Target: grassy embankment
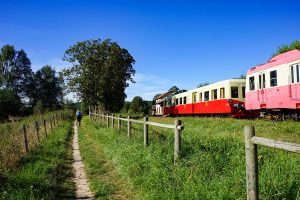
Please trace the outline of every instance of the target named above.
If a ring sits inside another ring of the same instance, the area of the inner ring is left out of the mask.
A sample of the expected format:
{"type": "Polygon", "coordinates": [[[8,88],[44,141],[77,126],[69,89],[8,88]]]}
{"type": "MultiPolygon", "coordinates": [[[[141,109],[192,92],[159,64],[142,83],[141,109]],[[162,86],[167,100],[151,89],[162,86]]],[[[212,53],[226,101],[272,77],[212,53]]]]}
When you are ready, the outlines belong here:
{"type": "MultiPolygon", "coordinates": [[[[126,136],[126,127],[120,132],[92,122],[87,118],[83,118],[83,125],[80,131],[80,138],[81,150],[88,170],[88,174],[91,180],[93,189],[99,197],[113,198],[126,185],[125,191],[131,191],[137,199],[246,199],[244,140],[243,129],[245,125],[255,125],[257,135],[259,136],[293,142],[300,143],[300,123],[289,121],[282,122],[237,120],[225,118],[197,118],[186,117],[181,118],[185,127],[182,137],[183,150],[180,162],[174,167],[173,162],[173,131],[164,129],[150,128],[150,147],[143,148],[143,134],[141,126],[135,125],[132,139],[130,141],[126,136]],[[112,169],[114,178],[108,179],[111,175],[112,169]]],[[[260,146],[258,151],[259,159],[259,186],[261,199],[300,199],[300,154],[291,153],[260,146]]],[[[163,123],[173,123],[174,118],[150,118],[150,121],[157,121],[163,123]]]]}
{"type": "Polygon", "coordinates": [[[73,175],[72,170],[72,147],[71,149],[72,124],[69,120],[61,123],[58,127],[54,129],[53,133],[49,134],[47,140],[43,140],[40,145],[23,157],[21,159],[18,163],[18,167],[6,173],[2,178],[0,176],[0,199],[52,199],[69,198],[74,199],[75,195],[75,187],[71,179],[73,175]]]}
{"type": "MultiPolygon", "coordinates": [[[[0,123],[0,150],[1,148],[0,155],[0,178],[3,174],[7,173],[15,168],[20,158],[26,154],[24,142],[24,135],[22,129],[23,125],[27,126],[26,127],[27,136],[28,140],[29,150],[30,151],[36,148],[38,144],[38,140],[36,130],[35,122],[38,122],[39,128],[39,136],[41,141],[46,139],[44,124],[44,120],[46,120],[46,130],[48,134],[51,134],[51,127],[50,118],[53,121],[53,117],[57,114],[59,117],[62,112],[66,118],[72,113],[68,110],[61,111],[49,112],[44,115],[34,115],[26,117],[19,121],[7,123],[0,123]]],[[[52,123],[53,128],[58,124],[53,122],[52,123]]],[[[61,124],[61,121],[57,122],[61,124]]]]}

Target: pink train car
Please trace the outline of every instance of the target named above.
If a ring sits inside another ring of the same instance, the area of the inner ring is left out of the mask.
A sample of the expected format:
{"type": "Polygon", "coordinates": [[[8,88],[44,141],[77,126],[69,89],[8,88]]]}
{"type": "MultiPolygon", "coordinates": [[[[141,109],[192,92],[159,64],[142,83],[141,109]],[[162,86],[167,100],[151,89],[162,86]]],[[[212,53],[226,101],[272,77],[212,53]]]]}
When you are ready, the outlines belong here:
{"type": "Polygon", "coordinates": [[[288,52],[278,55],[270,59],[267,63],[260,65],[254,67],[248,70],[246,78],[246,91],[245,106],[246,110],[255,110],[260,111],[262,110],[269,113],[279,112],[285,114],[294,114],[298,114],[300,110],[300,73],[299,75],[300,67],[300,50],[293,50],[288,52]]]}

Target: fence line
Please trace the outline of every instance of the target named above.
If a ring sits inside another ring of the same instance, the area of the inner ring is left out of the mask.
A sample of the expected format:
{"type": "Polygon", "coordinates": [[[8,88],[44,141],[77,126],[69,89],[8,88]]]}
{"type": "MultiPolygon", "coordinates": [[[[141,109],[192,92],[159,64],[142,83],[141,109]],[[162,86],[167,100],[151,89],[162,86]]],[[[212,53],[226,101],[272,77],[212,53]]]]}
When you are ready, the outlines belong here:
{"type": "Polygon", "coordinates": [[[278,141],[266,138],[259,137],[255,136],[255,128],[252,126],[245,126],[245,146],[246,168],[246,172],[247,194],[247,199],[250,200],[257,200],[259,199],[258,176],[258,162],[257,149],[257,145],[261,145],[273,148],[278,149],[284,150],[297,153],[300,153],[300,144],[290,143],[288,142],[278,141]]]}
{"type": "Polygon", "coordinates": [[[20,131],[23,133],[24,137],[24,144],[25,152],[28,153],[30,148],[30,146],[28,140],[28,134],[27,126],[33,125],[34,128],[33,128],[36,133],[37,143],[40,144],[40,131],[42,128],[41,129],[42,124],[44,126],[44,130],[45,138],[49,137],[48,136],[47,129],[47,124],[49,124],[51,128],[51,132],[53,132],[53,128],[60,124],[59,123],[59,122],[64,120],[66,117],[63,113],[59,114],[61,115],[55,114],[52,116],[48,117],[48,120],[44,119],[32,122],[33,123],[27,123],[22,125],[22,127],[20,131]],[[49,121],[48,123],[46,122],[49,121]]]}
{"type": "Polygon", "coordinates": [[[127,116],[127,118],[123,118],[118,115],[117,117],[112,114],[111,116],[102,114],[98,114],[89,110],[89,114],[90,118],[94,121],[102,122],[104,124],[105,122],[108,128],[109,126],[109,119],[111,119],[111,127],[114,129],[115,125],[114,121],[117,120],[117,127],[119,131],[121,126],[121,121],[127,121],[127,135],[129,139],[131,136],[132,123],[142,124],[144,125],[143,130],[144,128],[144,145],[146,148],[149,144],[149,126],[154,126],[163,128],[174,129],[174,163],[175,163],[179,160],[180,156],[181,142],[181,137],[182,131],[184,128],[181,124],[181,120],[176,119],[173,125],[171,124],[164,124],[153,122],[148,121],[148,117],[145,117],[144,120],[137,120],[133,119],[132,120],[130,116],[127,116]]]}

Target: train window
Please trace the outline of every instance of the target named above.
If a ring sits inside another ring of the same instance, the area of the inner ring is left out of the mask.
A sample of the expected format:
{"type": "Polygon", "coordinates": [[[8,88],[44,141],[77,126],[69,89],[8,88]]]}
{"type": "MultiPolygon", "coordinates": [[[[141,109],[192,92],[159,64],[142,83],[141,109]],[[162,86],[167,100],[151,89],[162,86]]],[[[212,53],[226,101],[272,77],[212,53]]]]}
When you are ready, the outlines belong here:
{"type": "Polygon", "coordinates": [[[255,81],[254,76],[250,77],[249,78],[249,89],[251,90],[255,90],[255,84],[254,79],[255,81]]]}
{"type": "Polygon", "coordinates": [[[178,105],[178,99],[176,97],[176,105],[178,105]]]}
{"type": "Polygon", "coordinates": [[[217,98],[217,89],[213,90],[211,92],[211,100],[216,100],[217,98]]]}
{"type": "Polygon", "coordinates": [[[238,98],[239,97],[238,92],[238,87],[231,87],[231,98],[238,98]]]}
{"type": "Polygon", "coordinates": [[[299,71],[299,65],[296,65],[296,74],[298,84],[299,82],[299,74],[300,76],[299,71]]]}
{"type": "Polygon", "coordinates": [[[220,88],[220,99],[226,98],[225,97],[225,88],[220,88]]]}
{"type": "Polygon", "coordinates": [[[245,86],[243,86],[242,89],[242,95],[244,99],[245,97],[245,86]]]}
{"type": "Polygon", "coordinates": [[[180,104],[182,104],[182,96],[180,99],[180,104]]]}
{"type": "Polygon", "coordinates": [[[277,86],[277,71],[275,70],[273,71],[271,71],[270,74],[270,86],[272,87],[277,86]]]}
{"type": "Polygon", "coordinates": [[[183,100],[183,104],[186,104],[187,102],[187,97],[184,97],[183,100]]]}
{"type": "Polygon", "coordinates": [[[207,92],[204,92],[204,101],[209,101],[209,91],[205,91],[207,92]]]}
{"type": "Polygon", "coordinates": [[[260,74],[259,77],[259,89],[265,88],[265,74],[260,74]]]}
{"type": "Polygon", "coordinates": [[[199,93],[199,102],[203,101],[202,100],[202,93],[203,92],[199,93]]]}
{"type": "Polygon", "coordinates": [[[291,80],[293,84],[294,82],[294,66],[292,64],[291,69],[291,80]]]}

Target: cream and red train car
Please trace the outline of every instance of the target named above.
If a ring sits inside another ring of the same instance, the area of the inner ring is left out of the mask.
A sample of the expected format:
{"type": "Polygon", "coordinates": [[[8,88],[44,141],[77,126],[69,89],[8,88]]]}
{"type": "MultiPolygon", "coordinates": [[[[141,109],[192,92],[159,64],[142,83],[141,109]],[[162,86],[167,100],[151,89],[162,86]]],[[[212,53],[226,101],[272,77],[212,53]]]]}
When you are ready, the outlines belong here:
{"type": "Polygon", "coordinates": [[[270,59],[267,63],[253,67],[247,72],[246,81],[247,81],[246,88],[246,99],[245,104],[246,110],[254,110],[265,111],[269,113],[279,112],[284,114],[289,113],[297,114],[300,109],[300,73],[299,75],[300,67],[300,50],[293,50],[288,52],[278,55],[270,59]]]}
{"type": "Polygon", "coordinates": [[[165,99],[163,107],[163,115],[184,115],[188,114],[203,115],[230,115],[234,117],[244,117],[245,113],[244,110],[245,90],[246,84],[245,79],[229,79],[231,80],[226,80],[205,86],[191,90],[181,93],[175,95],[165,99]]]}

